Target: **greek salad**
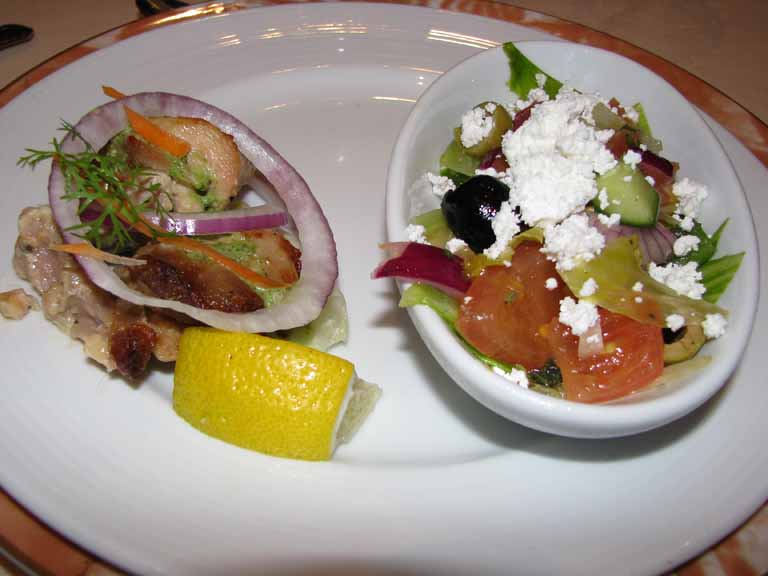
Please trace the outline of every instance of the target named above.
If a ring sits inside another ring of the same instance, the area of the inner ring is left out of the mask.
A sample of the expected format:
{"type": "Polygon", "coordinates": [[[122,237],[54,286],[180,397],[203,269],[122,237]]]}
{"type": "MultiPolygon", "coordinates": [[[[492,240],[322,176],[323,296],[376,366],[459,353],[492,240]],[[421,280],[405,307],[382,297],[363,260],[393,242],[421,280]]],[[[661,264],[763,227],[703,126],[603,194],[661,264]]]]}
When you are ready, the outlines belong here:
{"type": "Polygon", "coordinates": [[[651,385],[669,365],[685,361],[703,365],[702,345],[726,333],[728,312],[716,303],[738,271],[744,253],[720,255],[717,246],[728,222],[706,231],[700,221],[701,207],[710,193],[705,184],[679,174],[679,165],[663,151],[640,102],[630,105],[563,84],[530,61],[512,42],[503,46],[509,62],[510,102],[481,101],[456,120],[453,137],[440,156],[439,170],[425,174],[410,192],[434,194],[441,206],[412,217],[403,241],[385,244],[386,258],[374,271],[373,278],[396,277],[410,282],[401,299],[400,306],[427,305],[440,315],[478,360],[517,385],[567,400],[591,403],[615,400],[651,385]]]}

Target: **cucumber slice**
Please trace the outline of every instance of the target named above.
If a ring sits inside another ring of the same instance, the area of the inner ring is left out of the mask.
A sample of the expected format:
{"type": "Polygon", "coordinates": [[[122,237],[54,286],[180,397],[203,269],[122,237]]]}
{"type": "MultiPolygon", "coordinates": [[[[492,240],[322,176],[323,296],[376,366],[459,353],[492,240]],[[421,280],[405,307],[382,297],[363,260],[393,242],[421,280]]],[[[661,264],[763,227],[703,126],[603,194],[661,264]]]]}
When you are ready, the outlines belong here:
{"type": "Polygon", "coordinates": [[[593,205],[597,211],[607,214],[619,214],[622,224],[639,227],[652,227],[656,225],[660,202],[659,195],[656,191],[645,179],[641,172],[624,163],[619,163],[616,167],[602,175],[597,177],[596,182],[598,190],[605,189],[608,201],[607,206],[602,206],[598,197],[593,201],[593,205]]]}
{"type": "Polygon", "coordinates": [[[467,175],[469,177],[473,176],[480,163],[480,159],[471,156],[466,153],[462,145],[453,138],[450,143],[446,148],[440,158],[440,165],[441,169],[449,169],[455,172],[467,175]]]}

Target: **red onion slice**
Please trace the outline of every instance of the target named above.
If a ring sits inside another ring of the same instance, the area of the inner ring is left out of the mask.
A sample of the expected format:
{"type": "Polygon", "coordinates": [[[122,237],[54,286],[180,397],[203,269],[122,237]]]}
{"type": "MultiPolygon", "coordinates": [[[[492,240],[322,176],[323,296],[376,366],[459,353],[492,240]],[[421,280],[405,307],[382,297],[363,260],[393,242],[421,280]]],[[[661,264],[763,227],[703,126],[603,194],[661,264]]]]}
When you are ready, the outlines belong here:
{"type": "Polygon", "coordinates": [[[639,165],[639,169],[647,176],[651,176],[657,185],[662,186],[670,182],[674,179],[675,168],[672,162],[648,150],[645,150],[640,152],[642,159],[639,165]]]}
{"type": "MultiPolygon", "coordinates": [[[[150,297],[132,289],[122,282],[107,264],[86,257],[76,256],[84,271],[95,284],[120,298],[135,304],[175,310],[211,326],[228,331],[271,332],[306,325],[318,316],[334,286],[338,273],[336,245],[326,217],[303,178],[279,153],[244,124],[228,113],[196,99],[168,93],[153,92],[138,94],[97,107],[82,118],[75,126],[76,131],[95,149],[99,149],[127,125],[124,109],[126,105],[146,116],[179,116],[205,119],[232,136],[240,151],[271,184],[294,222],[302,251],[302,269],[300,279],[288,292],[281,302],[265,309],[243,314],[204,310],[179,302],[150,297]]],[[[49,199],[54,216],[66,242],[73,243],[82,241],[66,229],[80,222],[77,203],[61,199],[65,192],[64,176],[55,162],[49,180],[49,199]]],[[[67,138],[62,145],[63,152],[77,153],[84,150],[84,145],[79,139],[67,138]]]]}
{"type": "Polygon", "coordinates": [[[288,214],[281,209],[272,206],[265,205],[261,206],[217,212],[193,213],[171,213],[164,219],[153,213],[144,214],[144,218],[168,231],[187,236],[196,236],[222,234],[247,230],[281,227],[287,225],[290,221],[288,214]]]}
{"type": "Polygon", "coordinates": [[[588,211],[591,226],[595,227],[605,238],[606,243],[620,237],[633,235],[638,236],[640,248],[643,258],[643,264],[647,267],[651,261],[659,265],[666,262],[672,257],[675,234],[660,221],[652,228],[642,228],[624,225],[606,226],[602,223],[594,212],[588,211]]]}
{"type": "Polygon", "coordinates": [[[470,282],[464,274],[462,260],[458,257],[441,248],[426,244],[411,242],[396,242],[383,245],[390,257],[376,267],[372,274],[373,279],[392,277],[428,283],[437,287],[455,297],[461,297],[469,287],[470,282]]]}
{"type": "Polygon", "coordinates": [[[600,318],[598,316],[598,320],[584,333],[579,336],[578,345],[578,358],[583,359],[596,354],[602,353],[604,349],[604,343],[602,334],[602,330],[600,318]]]}
{"type": "MultiPolygon", "coordinates": [[[[289,216],[283,209],[268,205],[216,212],[173,212],[162,218],[156,212],[147,212],[142,214],[143,219],[167,231],[186,236],[199,236],[223,234],[242,231],[288,226],[291,221],[289,216]]],[[[99,217],[101,212],[94,204],[90,204],[81,214],[81,220],[86,221],[92,221],[99,217]]],[[[111,230],[111,223],[107,218],[103,225],[106,230],[111,230]]]]}

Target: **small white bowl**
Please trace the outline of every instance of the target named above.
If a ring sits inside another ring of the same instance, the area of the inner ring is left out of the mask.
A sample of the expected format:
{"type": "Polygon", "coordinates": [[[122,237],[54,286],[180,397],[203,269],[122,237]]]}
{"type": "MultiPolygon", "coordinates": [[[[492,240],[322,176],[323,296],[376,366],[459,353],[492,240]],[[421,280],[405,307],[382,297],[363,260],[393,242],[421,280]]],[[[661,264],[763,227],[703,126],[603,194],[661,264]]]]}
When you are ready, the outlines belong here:
{"type": "MultiPolygon", "coordinates": [[[[604,50],[558,41],[517,42],[522,52],[550,75],[580,90],[618,98],[624,105],[642,102],[655,136],[663,141],[665,156],[680,163],[680,177],[687,176],[706,185],[711,190],[700,219],[710,233],[727,217],[731,220],[722,238],[718,255],[747,251],[738,274],[718,304],[730,311],[728,332],[722,337],[706,344],[701,353],[713,359],[704,369],[671,383],[660,384],[611,403],[591,405],[548,397],[515,385],[492,372],[472,356],[433,311],[421,305],[408,310],[417,330],[440,365],[465,391],[488,408],[513,421],[538,430],[572,437],[599,438],[623,436],[650,430],[688,414],[717,392],[735,369],[748,340],[758,300],[759,284],[758,251],[754,227],[747,201],[730,160],[704,120],[679,92],[651,71],[630,60],[604,50]]],[[[482,101],[510,102],[516,98],[508,89],[508,61],[501,47],[483,51],[452,68],[433,83],[419,99],[400,132],[393,151],[387,178],[387,228],[390,241],[404,240],[407,223],[413,214],[408,190],[428,171],[437,172],[439,159],[463,113],[482,101]]],[[[422,212],[429,206],[419,205],[413,211],[422,212]]]]}

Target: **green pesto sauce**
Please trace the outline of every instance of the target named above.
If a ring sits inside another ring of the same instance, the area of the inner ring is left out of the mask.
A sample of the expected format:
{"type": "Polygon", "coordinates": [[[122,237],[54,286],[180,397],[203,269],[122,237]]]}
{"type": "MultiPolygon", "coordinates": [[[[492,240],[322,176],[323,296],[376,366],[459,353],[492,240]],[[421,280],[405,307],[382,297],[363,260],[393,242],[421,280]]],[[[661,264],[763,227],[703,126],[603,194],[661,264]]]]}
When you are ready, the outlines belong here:
{"type": "MultiPolygon", "coordinates": [[[[243,265],[250,265],[250,260],[261,260],[255,253],[255,246],[246,236],[241,233],[237,232],[228,235],[220,236],[210,240],[204,240],[205,243],[227,257],[243,265]]],[[[263,266],[253,268],[261,273],[263,272],[263,266]]]]}
{"type": "MultiPolygon", "coordinates": [[[[227,235],[208,240],[199,239],[218,252],[240,264],[260,274],[265,275],[265,259],[256,254],[256,245],[240,232],[227,235]]],[[[245,279],[243,280],[250,288],[257,292],[264,302],[265,307],[269,307],[283,300],[290,287],[272,288],[265,288],[253,285],[245,279]]],[[[205,255],[189,252],[191,258],[208,259],[205,255]]]]}

